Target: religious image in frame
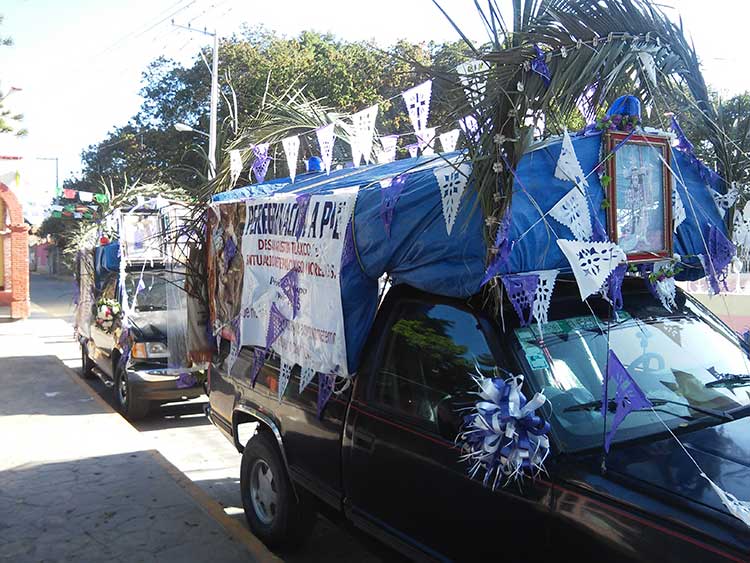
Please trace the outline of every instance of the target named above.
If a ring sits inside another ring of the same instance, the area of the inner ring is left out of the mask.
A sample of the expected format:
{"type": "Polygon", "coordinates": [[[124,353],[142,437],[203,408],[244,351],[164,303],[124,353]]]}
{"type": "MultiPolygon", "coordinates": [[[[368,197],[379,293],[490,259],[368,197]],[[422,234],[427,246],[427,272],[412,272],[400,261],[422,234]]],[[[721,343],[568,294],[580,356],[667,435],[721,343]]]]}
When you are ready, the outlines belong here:
{"type": "Polygon", "coordinates": [[[668,164],[670,160],[669,138],[649,135],[633,135],[628,138],[628,133],[608,132],[606,139],[608,153],[622,143],[608,160],[608,175],[611,181],[607,187],[609,238],[622,248],[631,263],[672,257],[672,187],[668,164]]]}

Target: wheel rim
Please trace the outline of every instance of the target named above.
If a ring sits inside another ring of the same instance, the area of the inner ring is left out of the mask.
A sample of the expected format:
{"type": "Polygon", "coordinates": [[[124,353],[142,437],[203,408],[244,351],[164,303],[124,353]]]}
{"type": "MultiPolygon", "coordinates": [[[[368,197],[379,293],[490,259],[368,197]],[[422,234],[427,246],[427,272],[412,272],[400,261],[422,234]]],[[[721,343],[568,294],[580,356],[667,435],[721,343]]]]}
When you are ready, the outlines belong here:
{"type": "Polygon", "coordinates": [[[124,406],[127,404],[128,397],[127,376],[123,369],[120,373],[119,380],[117,386],[118,399],[121,405],[124,406]]]}
{"type": "Polygon", "coordinates": [[[273,473],[269,465],[263,459],[257,459],[254,464],[251,471],[250,488],[250,496],[254,511],[260,521],[265,525],[269,525],[273,523],[277,515],[278,499],[278,493],[273,473]]]}

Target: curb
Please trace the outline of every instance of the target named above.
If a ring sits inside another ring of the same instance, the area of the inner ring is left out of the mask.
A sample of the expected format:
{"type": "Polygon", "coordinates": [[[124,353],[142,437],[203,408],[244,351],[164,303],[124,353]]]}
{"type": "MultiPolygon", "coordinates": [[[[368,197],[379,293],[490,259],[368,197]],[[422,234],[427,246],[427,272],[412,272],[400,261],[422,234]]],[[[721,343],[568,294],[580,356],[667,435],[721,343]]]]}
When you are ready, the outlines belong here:
{"type": "MultiPolygon", "coordinates": [[[[269,551],[267,547],[247,529],[225,513],[223,507],[195,484],[157,450],[147,448],[145,452],[152,456],[159,466],[163,468],[177,484],[181,488],[198,504],[200,508],[223,527],[233,539],[242,544],[255,560],[263,562],[278,562],[283,561],[269,551]]],[[[131,432],[140,433],[97,393],[71,368],[63,364],[62,366],[66,374],[108,413],[117,415],[128,427],[131,432]]]]}

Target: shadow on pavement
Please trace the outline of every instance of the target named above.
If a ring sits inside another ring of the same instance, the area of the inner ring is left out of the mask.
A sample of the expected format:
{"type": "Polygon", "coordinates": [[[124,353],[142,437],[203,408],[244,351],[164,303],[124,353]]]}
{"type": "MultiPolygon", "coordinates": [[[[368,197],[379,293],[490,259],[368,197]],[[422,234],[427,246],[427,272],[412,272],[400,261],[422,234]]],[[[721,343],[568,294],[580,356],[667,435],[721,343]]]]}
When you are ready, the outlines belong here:
{"type": "Polygon", "coordinates": [[[91,561],[123,560],[134,561],[249,561],[249,553],[179,485],[149,451],[132,452],[41,464],[29,464],[0,472],[0,560],[25,561],[60,560],[91,561]]]}

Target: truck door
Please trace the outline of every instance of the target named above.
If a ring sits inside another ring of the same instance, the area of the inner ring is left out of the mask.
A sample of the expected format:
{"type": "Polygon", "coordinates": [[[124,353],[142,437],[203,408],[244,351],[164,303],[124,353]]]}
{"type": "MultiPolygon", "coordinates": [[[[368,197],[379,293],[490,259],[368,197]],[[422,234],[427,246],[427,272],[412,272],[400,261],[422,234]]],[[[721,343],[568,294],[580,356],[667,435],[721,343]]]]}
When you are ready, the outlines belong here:
{"type": "MultiPolygon", "coordinates": [[[[108,359],[111,355],[115,343],[113,334],[108,323],[100,326],[96,321],[97,316],[96,312],[92,316],[91,327],[90,331],[92,340],[97,349],[95,360],[108,374],[111,372],[110,360],[108,359]]],[[[103,289],[99,298],[114,300],[117,295],[118,279],[116,275],[112,275],[107,281],[103,289]]]]}
{"type": "Polygon", "coordinates": [[[535,550],[544,550],[544,534],[539,525],[541,513],[548,510],[551,489],[539,482],[524,481],[522,493],[513,485],[492,492],[477,479],[468,478],[466,464],[459,460],[460,452],[454,442],[460,415],[456,400],[470,406],[476,399],[473,373],[494,376],[498,365],[476,316],[460,304],[420,299],[402,301],[393,309],[379,343],[365,360],[350,409],[346,443],[348,448],[345,482],[353,520],[363,527],[376,528],[432,556],[464,560],[478,555],[502,554],[505,560],[533,560],[535,550]]]}

